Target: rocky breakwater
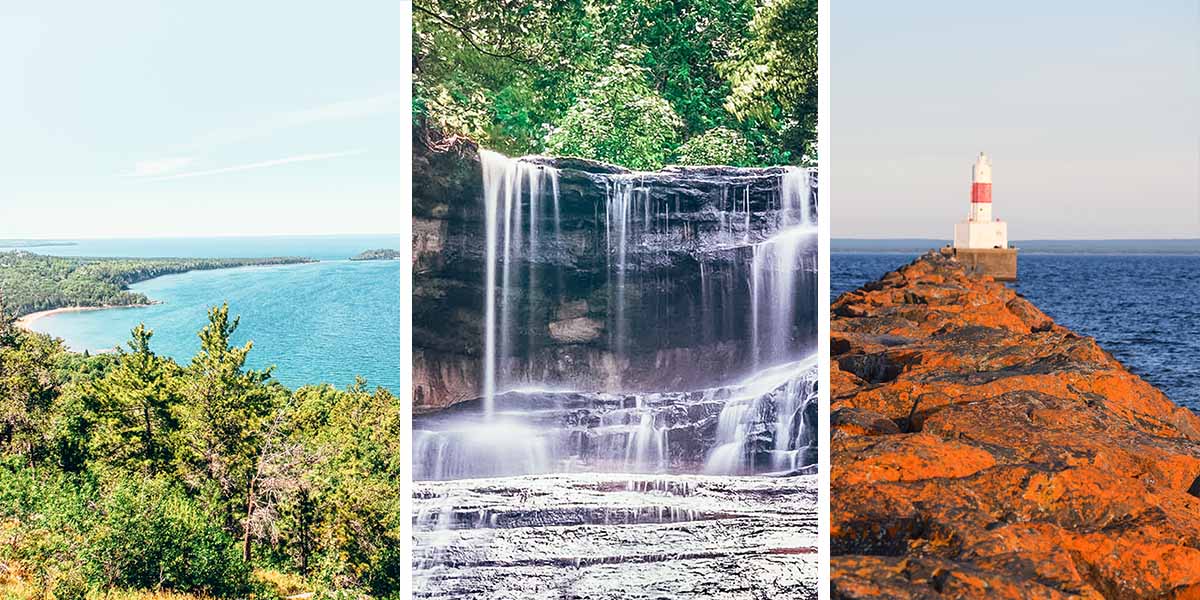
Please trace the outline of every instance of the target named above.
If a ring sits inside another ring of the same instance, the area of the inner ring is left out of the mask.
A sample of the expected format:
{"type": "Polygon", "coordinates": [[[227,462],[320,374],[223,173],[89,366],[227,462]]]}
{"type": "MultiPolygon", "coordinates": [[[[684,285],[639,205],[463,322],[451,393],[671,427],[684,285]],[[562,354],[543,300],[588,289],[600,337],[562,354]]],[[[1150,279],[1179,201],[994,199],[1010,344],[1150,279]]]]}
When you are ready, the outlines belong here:
{"type": "Polygon", "coordinates": [[[436,152],[416,142],[413,165],[414,273],[414,400],[418,413],[526,387],[612,392],[646,392],[699,389],[738,380],[758,370],[812,354],[816,330],[816,216],[815,173],[799,168],[670,167],[656,172],[636,172],[593,161],[535,156],[511,159],[464,142],[436,152]]]}
{"type": "Polygon", "coordinates": [[[1122,366],[1092,340],[1061,327],[1019,295],[991,279],[967,276],[955,260],[930,254],[834,301],[831,322],[832,473],[832,570],[834,598],[964,597],[1013,598],[1196,598],[1200,592],[1200,420],[1122,366]]]}

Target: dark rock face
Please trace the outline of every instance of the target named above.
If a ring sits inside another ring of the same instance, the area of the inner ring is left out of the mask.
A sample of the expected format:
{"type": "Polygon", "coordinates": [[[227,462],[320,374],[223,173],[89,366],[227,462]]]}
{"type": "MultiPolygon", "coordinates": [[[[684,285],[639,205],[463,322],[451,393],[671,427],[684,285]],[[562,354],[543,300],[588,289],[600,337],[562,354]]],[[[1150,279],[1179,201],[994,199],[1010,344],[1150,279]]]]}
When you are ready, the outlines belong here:
{"type": "Polygon", "coordinates": [[[438,153],[414,144],[414,396],[418,413],[483,396],[490,376],[496,391],[532,385],[610,393],[697,389],[735,380],[761,367],[801,357],[815,348],[815,228],[815,177],[804,170],[786,168],[674,167],[646,174],[581,159],[534,157],[511,161],[466,144],[438,153]]]}
{"type": "Polygon", "coordinates": [[[1193,494],[1200,471],[1200,419],[1127,370],[1092,340],[1066,330],[1011,290],[987,277],[968,276],[955,260],[932,253],[837,300],[832,306],[832,569],[834,598],[1180,598],[1200,596],[1200,501],[1193,494]]]}

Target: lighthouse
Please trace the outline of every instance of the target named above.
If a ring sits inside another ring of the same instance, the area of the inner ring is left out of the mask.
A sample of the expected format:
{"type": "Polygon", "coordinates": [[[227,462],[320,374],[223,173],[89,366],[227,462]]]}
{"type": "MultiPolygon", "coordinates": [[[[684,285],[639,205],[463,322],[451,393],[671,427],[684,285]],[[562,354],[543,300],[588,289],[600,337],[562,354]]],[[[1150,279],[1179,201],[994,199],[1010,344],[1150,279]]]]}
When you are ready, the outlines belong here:
{"type": "Polygon", "coordinates": [[[998,280],[1006,281],[1015,280],[1017,275],[1017,249],[1008,247],[1007,223],[994,218],[992,212],[992,162],[982,151],[973,165],[969,212],[965,220],[955,225],[953,246],[944,248],[942,253],[954,256],[971,273],[991,276],[998,280]]]}
{"type": "Polygon", "coordinates": [[[969,249],[1003,249],[1008,247],[1007,223],[994,219],[992,213],[992,168],[991,161],[982,151],[973,166],[970,199],[970,211],[965,221],[955,225],[954,247],[969,249]]]}

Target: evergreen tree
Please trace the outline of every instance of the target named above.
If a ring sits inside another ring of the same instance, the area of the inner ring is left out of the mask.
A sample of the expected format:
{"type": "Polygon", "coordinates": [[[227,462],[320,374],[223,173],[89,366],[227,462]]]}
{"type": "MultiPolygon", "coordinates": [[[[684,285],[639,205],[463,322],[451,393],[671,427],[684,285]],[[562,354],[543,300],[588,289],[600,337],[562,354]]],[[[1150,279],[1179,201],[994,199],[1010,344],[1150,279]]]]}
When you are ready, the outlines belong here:
{"type": "Polygon", "coordinates": [[[260,371],[245,369],[246,358],[252,346],[252,341],[238,347],[232,345],[231,337],[238,325],[239,319],[230,320],[228,304],[210,310],[208,323],[199,334],[201,347],[186,370],[182,387],[184,406],[184,455],[191,473],[189,478],[194,486],[201,487],[207,482],[215,483],[226,514],[229,527],[241,530],[252,502],[250,482],[255,473],[266,427],[271,415],[281,402],[285,391],[271,381],[271,368],[260,371]]]}
{"type": "Polygon", "coordinates": [[[177,382],[180,368],[171,360],[155,355],[149,347],[153,331],[140,324],[133,329],[128,351],[121,350],[117,366],[95,385],[88,397],[92,409],[94,430],[90,442],[91,455],[103,462],[129,470],[153,475],[165,472],[172,468],[179,442],[180,421],[178,412],[182,401],[177,382]]]}

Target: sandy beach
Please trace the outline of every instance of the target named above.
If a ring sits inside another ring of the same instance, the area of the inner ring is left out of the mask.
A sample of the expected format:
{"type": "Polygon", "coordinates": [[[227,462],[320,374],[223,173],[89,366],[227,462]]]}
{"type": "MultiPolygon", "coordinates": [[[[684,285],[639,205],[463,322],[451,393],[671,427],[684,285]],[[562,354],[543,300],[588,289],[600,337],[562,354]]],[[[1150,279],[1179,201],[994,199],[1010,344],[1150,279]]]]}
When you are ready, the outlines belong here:
{"type": "Polygon", "coordinates": [[[31,313],[18,318],[16,322],[17,326],[27,330],[33,331],[32,324],[38,320],[50,316],[62,313],[79,312],[123,308],[129,308],[146,307],[154,304],[144,304],[118,305],[112,305],[88,307],[64,307],[31,313]]]}

